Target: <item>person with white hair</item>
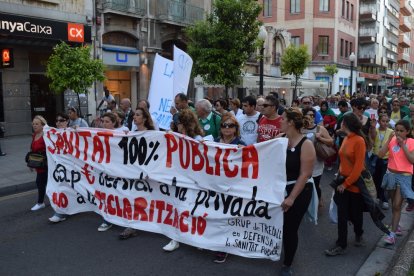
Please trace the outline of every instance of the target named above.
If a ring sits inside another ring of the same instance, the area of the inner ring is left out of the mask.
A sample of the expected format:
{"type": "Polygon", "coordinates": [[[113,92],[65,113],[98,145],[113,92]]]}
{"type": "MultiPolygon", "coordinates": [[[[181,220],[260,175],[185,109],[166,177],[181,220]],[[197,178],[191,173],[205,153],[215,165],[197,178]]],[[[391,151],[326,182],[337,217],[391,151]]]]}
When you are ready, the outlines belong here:
{"type": "Polygon", "coordinates": [[[204,132],[205,136],[212,135],[215,140],[218,136],[219,138],[221,120],[221,116],[217,113],[213,112],[212,105],[209,100],[203,99],[197,102],[195,106],[197,116],[198,116],[199,123],[201,127],[204,132]]]}

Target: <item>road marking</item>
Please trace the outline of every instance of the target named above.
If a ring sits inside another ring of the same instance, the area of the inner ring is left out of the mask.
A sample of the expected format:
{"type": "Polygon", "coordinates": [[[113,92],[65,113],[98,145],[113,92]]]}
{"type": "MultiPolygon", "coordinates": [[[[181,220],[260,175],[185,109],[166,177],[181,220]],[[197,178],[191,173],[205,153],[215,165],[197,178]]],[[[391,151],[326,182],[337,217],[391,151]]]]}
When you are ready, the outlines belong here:
{"type": "Polygon", "coordinates": [[[0,198],[0,202],[10,199],[12,199],[25,196],[33,194],[37,192],[37,190],[31,190],[29,191],[28,191],[20,193],[7,196],[1,197],[0,198]]]}

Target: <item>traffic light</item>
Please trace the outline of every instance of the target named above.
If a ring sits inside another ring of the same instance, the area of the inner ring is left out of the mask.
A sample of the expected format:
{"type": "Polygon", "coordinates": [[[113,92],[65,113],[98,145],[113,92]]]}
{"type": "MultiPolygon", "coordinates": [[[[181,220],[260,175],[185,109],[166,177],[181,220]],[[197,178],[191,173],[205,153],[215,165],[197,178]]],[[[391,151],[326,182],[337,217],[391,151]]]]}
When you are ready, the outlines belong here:
{"type": "Polygon", "coordinates": [[[5,49],[1,49],[1,55],[2,59],[1,68],[13,68],[14,66],[13,49],[9,48],[3,48],[5,49]]]}

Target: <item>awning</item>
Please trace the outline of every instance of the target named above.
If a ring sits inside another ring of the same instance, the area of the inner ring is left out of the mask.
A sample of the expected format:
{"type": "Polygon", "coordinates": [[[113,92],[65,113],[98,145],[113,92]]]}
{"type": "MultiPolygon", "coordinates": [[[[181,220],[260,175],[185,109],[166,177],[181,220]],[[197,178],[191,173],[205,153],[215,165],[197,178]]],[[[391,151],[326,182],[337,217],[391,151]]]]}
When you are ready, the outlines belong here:
{"type": "MultiPolygon", "coordinates": [[[[288,89],[293,89],[295,85],[295,81],[294,80],[272,77],[264,76],[264,81],[263,86],[264,88],[273,89],[283,88],[288,89]]],[[[300,79],[297,88],[308,89],[328,89],[328,82],[323,81],[319,80],[306,80],[300,79]]],[[[242,88],[258,88],[260,80],[259,81],[259,76],[255,76],[249,75],[251,76],[244,76],[242,80],[242,88]]]]}

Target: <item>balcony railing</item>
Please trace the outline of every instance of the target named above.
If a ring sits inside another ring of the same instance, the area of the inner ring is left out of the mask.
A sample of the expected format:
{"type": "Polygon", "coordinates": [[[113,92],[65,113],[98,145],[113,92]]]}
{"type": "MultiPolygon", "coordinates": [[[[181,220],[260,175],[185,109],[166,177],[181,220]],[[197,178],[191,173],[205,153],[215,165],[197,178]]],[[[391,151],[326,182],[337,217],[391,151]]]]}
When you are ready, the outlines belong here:
{"type": "Polygon", "coordinates": [[[412,26],[411,22],[410,17],[404,17],[400,18],[400,30],[402,30],[404,32],[410,32],[412,27],[412,26]]]}
{"type": "Polygon", "coordinates": [[[119,12],[133,14],[137,16],[144,16],[146,13],[146,0],[104,0],[103,2],[103,6],[104,10],[111,10],[119,12]]]}
{"type": "Polygon", "coordinates": [[[368,28],[366,29],[360,29],[359,34],[359,36],[376,36],[377,33],[375,29],[368,28]]]}
{"type": "Polygon", "coordinates": [[[360,8],[360,14],[375,13],[376,15],[377,11],[377,5],[361,5],[360,8]]]}
{"type": "Polygon", "coordinates": [[[157,0],[157,17],[161,20],[170,21],[179,24],[188,25],[204,19],[204,8],[198,7],[188,4],[177,1],[169,0],[157,0]]]}
{"type": "Polygon", "coordinates": [[[408,0],[401,0],[400,12],[405,16],[411,16],[413,13],[413,9],[408,0]]]}
{"type": "Polygon", "coordinates": [[[406,34],[400,34],[399,39],[399,45],[404,48],[406,48],[410,47],[411,42],[410,37],[406,34]]]}

